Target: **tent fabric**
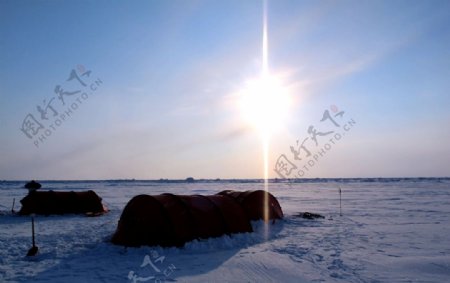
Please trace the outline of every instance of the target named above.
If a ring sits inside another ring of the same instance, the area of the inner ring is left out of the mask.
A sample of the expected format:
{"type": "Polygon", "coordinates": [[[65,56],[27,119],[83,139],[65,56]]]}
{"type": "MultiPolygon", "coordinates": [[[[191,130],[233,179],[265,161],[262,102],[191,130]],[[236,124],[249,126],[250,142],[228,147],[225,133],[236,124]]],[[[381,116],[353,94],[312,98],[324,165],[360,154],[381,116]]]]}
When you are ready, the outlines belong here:
{"type": "Polygon", "coordinates": [[[97,215],[107,212],[106,208],[102,204],[101,199],[93,190],[76,192],[72,191],[68,192],[49,190],[51,191],[33,191],[21,200],[22,206],[21,210],[19,212],[20,215],[28,215],[33,213],[46,215],[55,214],[79,214],[81,213],[89,215],[97,215]]]}
{"type": "Polygon", "coordinates": [[[265,206],[260,204],[265,202],[265,198],[267,198],[268,208],[267,212],[269,218],[264,220],[279,219],[283,218],[283,213],[281,207],[278,202],[276,198],[271,194],[267,192],[262,190],[246,191],[236,191],[226,190],[219,193],[219,195],[226,195],[231,197],[235,199],[242,206],[250,220],[255,220],[264,219],[264,212],[265,206]]]}
{"type": "Polygon", "coordinates": [[[244,196],[243,192],[224,191],[218,194],[205,196],[201,195],[176,195],[172,194],[150,195],[139,195],[132,198],[125,207],[119,220],[117,229],[112,238],[112,243],[125,246],[139,246],[143,245],[154,246],[182,246],[187,242],[197,239],[202,239],[221,236],[226,234],[252,232],[251,220],[264,219],[263,211],[264,200],[263,195],[267,194],[269,201],[269,219],[281,219],[283,215],[280,205],[274,196],[263,191],[253,191],[244,196]]]}

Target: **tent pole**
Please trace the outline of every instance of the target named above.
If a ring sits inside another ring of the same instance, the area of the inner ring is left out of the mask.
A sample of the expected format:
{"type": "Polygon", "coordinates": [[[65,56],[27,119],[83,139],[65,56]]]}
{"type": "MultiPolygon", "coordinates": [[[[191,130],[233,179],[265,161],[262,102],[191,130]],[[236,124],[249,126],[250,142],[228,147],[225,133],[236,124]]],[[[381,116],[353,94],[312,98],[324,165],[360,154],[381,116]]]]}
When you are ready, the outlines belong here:
{"type": "Polygon", "coordinates": [[[34,216],[32,216],[32,246],[35,247],[35,235],[34,220],[34,216]]]}
{"type": "Polygon", "coordinates": [[[27,254],[27,256],[34,256],[36,255],[38,251],[38,247],[35,244],[35,235],[34,218],[34,214],[31,215],[32,223],[32,246],[29,250],[27,254]]]}

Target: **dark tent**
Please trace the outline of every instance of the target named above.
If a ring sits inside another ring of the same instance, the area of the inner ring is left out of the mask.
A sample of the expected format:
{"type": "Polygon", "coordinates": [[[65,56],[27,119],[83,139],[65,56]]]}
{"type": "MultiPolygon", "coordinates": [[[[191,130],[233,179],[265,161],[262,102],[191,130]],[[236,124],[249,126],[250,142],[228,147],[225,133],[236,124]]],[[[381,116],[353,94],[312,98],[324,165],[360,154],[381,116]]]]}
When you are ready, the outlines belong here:
{"type": "Polygon", "coordinates": [[[186,242],[196,239],[216,237],[226,234],[252,232],[251,220],[264,219],[263,209],[264,203],[264,195],[268,195],[269,205],[269,219],[279,219],[284,216],[275,197],[269,193],[262,191],[254,191],[245,196],[241,195],[243,200],[238,198],[236,193],[241,192],[225,191],[218,194],[206,196],[198,195],[183,195],[163,194],[154,196],[148,195],[138,195],[131,199],[125,207],[120,218],[117,229],[112,238],[113,244],[128,246],[154,245],[167,246],[183,246],[186,242]]]}
{"type": "Polygon", "coordinates": [[[283,213],[281,208],[276,198],[271,194],[262,190],[250,191],[236,191],[226,190],[219,193],[219,195],[226,195],[231,197],[235,199],[242,207],[246,211],[247,216],[250,220],[254,220],[265,219],[264,214],[265,205],[260,205],[265,203],[265,198],[267,198],[268,209],[267,210],[268,215],[268,219],[279,219],[283,218],[283,213]]]}
{"type": "Polygon", "coordinates": [[[67,214],[72,213],[77,214],[81,213],[89,215],[97,215],[107,212],[106,208],[102,204],[101,199],[93,190],[76,192],[72,191],[68,192],[49,190],[51,191],[33,191],[21,200],[22,207],[18,214],[24,215],[28,215],[33,213],[46,215],[53,214],[67,214]]]}

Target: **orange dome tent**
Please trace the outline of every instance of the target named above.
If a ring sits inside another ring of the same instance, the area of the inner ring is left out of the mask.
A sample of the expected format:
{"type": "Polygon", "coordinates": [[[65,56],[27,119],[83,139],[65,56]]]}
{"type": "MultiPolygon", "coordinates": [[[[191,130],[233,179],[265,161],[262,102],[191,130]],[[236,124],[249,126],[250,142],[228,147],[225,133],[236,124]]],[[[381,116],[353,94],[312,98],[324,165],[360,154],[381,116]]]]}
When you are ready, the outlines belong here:
{"type": "Polygon", "coordinates": [[[138,195],[131,199],[125,207],[120,218],[117,229],[112,238],[113,244],[128,246],[139,246],[144,245],[153,246],[157,245],[164,246],[182,246],[187,242],[195,239],[217,237],[226,234],[252,232],[251,220],[264,219],[264,199],[266,195],[269,203],[268,219],[281,219],[283,215],[280,205],[274,196],[264,191],[239,192],[233,191],[224,191],[218,194],[206,196],[198,195],[183,195],[163,194],[154,196],[148,195],[138,195]]]}

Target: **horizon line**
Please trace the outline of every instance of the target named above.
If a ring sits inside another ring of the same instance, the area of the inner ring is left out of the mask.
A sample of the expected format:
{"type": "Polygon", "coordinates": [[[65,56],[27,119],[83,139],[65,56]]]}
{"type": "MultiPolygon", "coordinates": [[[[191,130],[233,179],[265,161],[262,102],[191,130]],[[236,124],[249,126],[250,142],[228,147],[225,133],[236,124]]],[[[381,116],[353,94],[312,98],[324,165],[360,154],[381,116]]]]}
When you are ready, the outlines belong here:
{"type": "MultiPolygon", "coordinates": [[[[203,178],[197,179],[190,177],[182,179],[178,178],[140,179],[132,178],[104,179],[32,179],[32,180],[41,182],[109,182],[113,181],[132,182],[137,182],[141,181],[146,182],[192,182],[213,181],[217,182],[224,181],[259,181],[263,182],[265,178],[203,178]]],[[[411,179],[450,179],[450,176],[419,176],[415,177],[323,177],[301,178],[269,178],[268,181],[291,181],[324,180],[351,180],[364,179],[368,180],[381,179],[396,179],[400,180],[411,179]]],[[[31,180],[19,179],[0,179],[0,182],[27,182],[31,181],[31,180]]]]}

